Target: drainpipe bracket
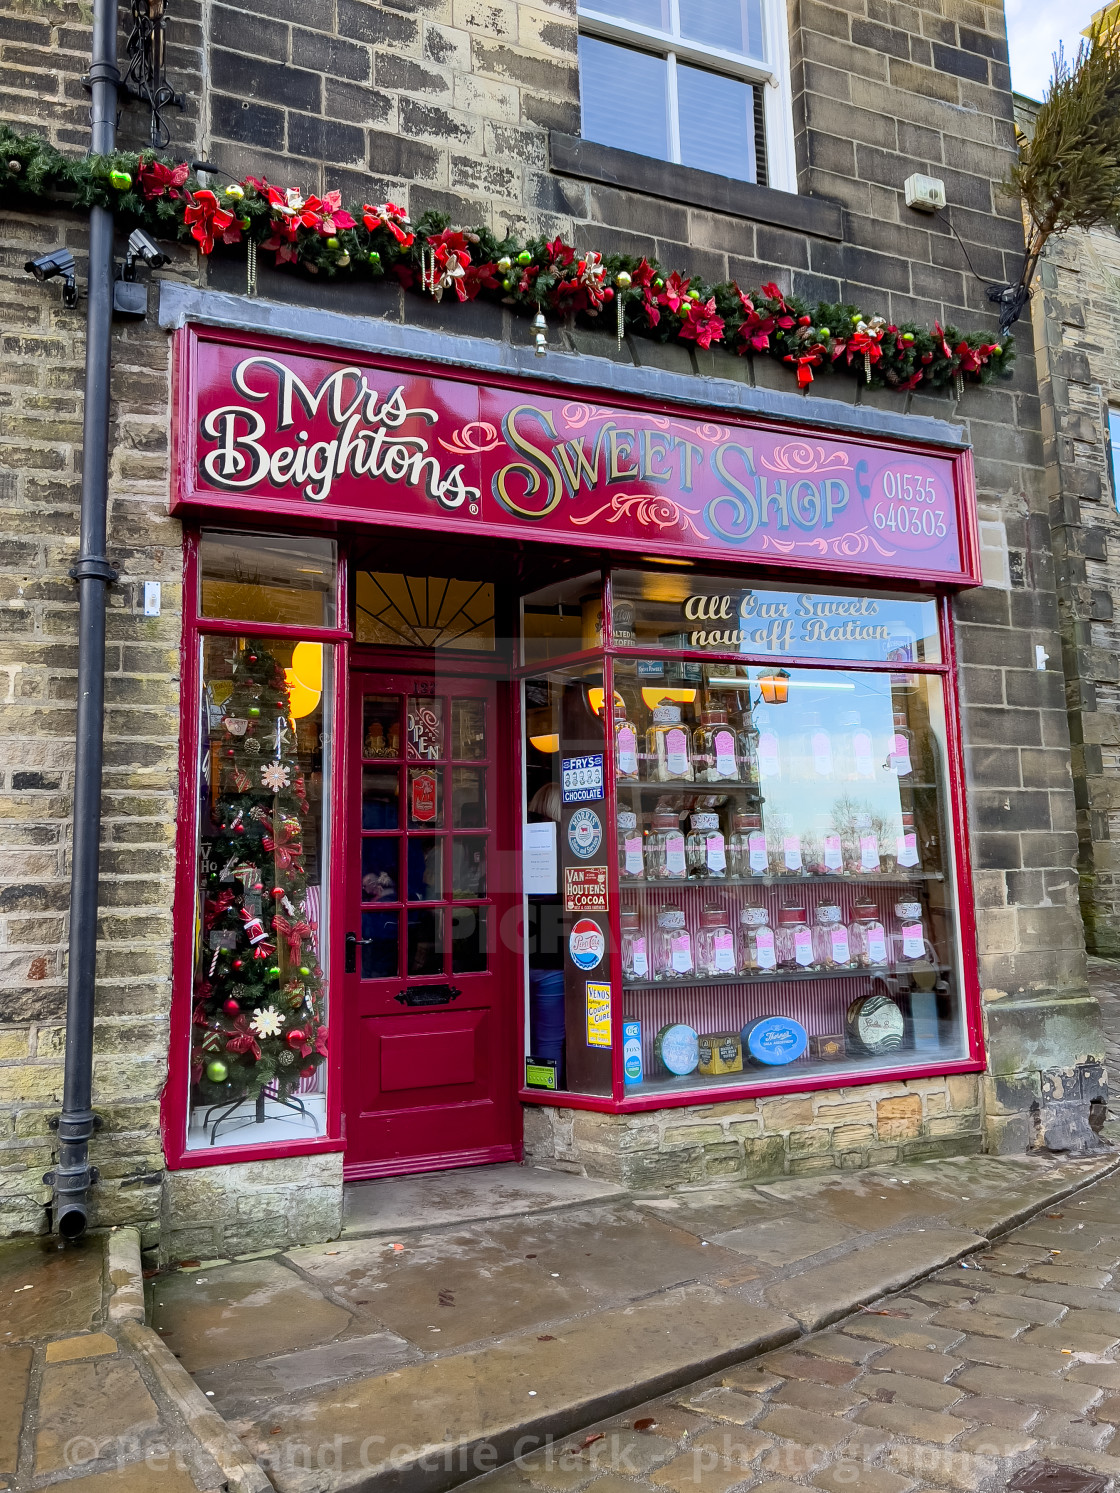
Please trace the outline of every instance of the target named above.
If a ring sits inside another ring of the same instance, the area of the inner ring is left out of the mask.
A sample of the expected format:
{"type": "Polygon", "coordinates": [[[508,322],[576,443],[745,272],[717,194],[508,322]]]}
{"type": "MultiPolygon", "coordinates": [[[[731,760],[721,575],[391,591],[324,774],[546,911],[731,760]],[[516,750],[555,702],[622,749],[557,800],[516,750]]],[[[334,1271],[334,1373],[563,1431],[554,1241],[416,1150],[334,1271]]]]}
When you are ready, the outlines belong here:
{"type": "Polygon", "coordinates": [[[113,64],[102,61],[94,61],[89,69],[80,79],[80,83],[83,89],[91,92],[95,84],[105,82],[116,88],[121,88],[121,75],[118,68],[113,64]]]}
{"type": "Polygon", "coordinates": [[[109,583],[119,580],[119,574],[104,557],[85,556],[80,558],[68,572],[71,578],[77,581],[88,579],[99,579],[109,583]]]}
{"type": "Polygon", "coordinates": [[[61,1140],[70,1141],[87,1139],[103,1127],[103,1116],[90,1110],[65,1113],[50,1117],[47,1122],[48,1128],[58,1132],[61,1140]]]}

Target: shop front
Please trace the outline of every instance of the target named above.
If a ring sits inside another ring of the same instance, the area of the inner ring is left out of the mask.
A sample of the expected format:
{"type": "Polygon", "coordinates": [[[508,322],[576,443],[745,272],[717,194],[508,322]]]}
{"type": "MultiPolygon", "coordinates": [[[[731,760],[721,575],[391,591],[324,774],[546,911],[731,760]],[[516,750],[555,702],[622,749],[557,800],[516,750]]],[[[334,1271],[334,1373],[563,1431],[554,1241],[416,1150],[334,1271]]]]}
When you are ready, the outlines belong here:
{"type": "Polygon", "coordinates": [[[746,1114],[759,1099],[878,1085],[905,1098],[915,1081],[984,1069],[951,611],[954,591],[979,584],[974,490],[968,448],[930,421],[930,440],[806,425],[732,410],[186,324],[176,332],[173,509],[186,524],[181,766],[172,1058],[162,1123],[171,1168],[341,1151],[345,1176],[355,1179],[521,1157],[526,1107],[624,1117],[680,1109],[746,1114]]]}

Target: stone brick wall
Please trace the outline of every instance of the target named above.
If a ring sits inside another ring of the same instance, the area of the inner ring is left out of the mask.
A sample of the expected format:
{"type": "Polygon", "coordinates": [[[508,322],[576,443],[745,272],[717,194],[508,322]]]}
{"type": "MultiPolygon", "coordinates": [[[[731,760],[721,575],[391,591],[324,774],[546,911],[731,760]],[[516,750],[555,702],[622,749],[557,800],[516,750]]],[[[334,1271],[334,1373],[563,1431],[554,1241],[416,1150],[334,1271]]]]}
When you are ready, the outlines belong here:
{"type": "Polygon", "coordinates": [[[1115,958],[1120,952],[1120,883],[1117,844],[1120,839],[1120,631],[1115,614],[1115,598],[1120,588],[1120,520],[1108,454],[1108,405],[1120,402],[1120,240],[1109,230],[1095,230],[1086,234],[1076,233],[1050,246],[1040,270],[1033,324],[1038,345],[1054,549],[1058,570],[1063,654],[1077,812],[1081,901],[1090,952],[1115,958]]]}
{"type": "MultiPolygon", "coordinates": [[[[1022,249],[1016,206],[997,191],[1014,147],[1001,6],[969,0],[789,0],[793,121],[800,189],[843,204],[843,239],[790,230],[765,220],[666,199],[656,164],[631,188],[550,170],[550,131],[579,131],[575,5],[489,0],[250,0],[238,6],[177,0],[170,24],[169,72],[189,107],[170,116],[177,150],[290,185],[450,212],[459,223],[564,234],[582,246],[650,253],[711,279],[769,280],[808,295],[853,299],[892,318],[993,326],[981,281],[1008,277],[1022,249]],[[905,209],[901,184],[914,170],[940,176],[979,281],[944,223],[905,209]]],[[[1087,993],[1075,869],[1078,841],[1038,386],[1028,335],[1011,381],[953,398],[873,392],[846,378],[818,380],[813,393],[960,421],[975,446],[987,585],[955,602],[981,974],[992,1071],[977,1091],[970,1081],[899,1085],[622,1120],[530,1110],[529,1150],[575,1165],[595,1135],[657,1136],[658,1154],[685,1153],[702,1175],[751,1175],[757,1163],[788,1171],[888,1160],[894,1148],[975,1147],[983,1112],[987,1146],[1024,1149],[1042,1072],[1099,1052],[1094,1004],[1087,993]]],[[[26,254],[65,241],[82,257],[81,218],[62,213],[0,219],[0,593],[0,796],[7,832],[0,850],[0,1230],[43,1228],[51,1117],[60,1102],[77,605],[66,571],[76,551],[83,319],[21,273],[26,254]]],[[[95,1147],[102,1219],[140,1221],[150,1246],[161,1221],[173,1230],[206,1224],[214,1252],[328,1225],[324,1199],[305,1217],[280,1194],[313,1178],[338,1192],[336,1158],[302,1169],[271,1165],[258,1186],[234,1167],[162,1180],[156,1103],[165,1072],[177,754],[180,532],[167,515],[167,342],[151,323],[116,330],[110,556],[123,576],[112,596],[95,1104],[107,1120],[95,1147]],[[163,617],[140,616],[141,582],[163,581],[163,617]]],[[[29,8],[0,1],[0,117],[38,128],[72,151],[86,149],[88,32],[76,3],[29,8]]],[[[396,290],[324,285],[261,271],[262,294],[521,341],[526,324],[491,306],[429,305],[396,290]]],[[[577,352],[792,387],[774,364],[635,341],[616,353],[612,338],[578,330],[550,335],[577,352]]],[[[244,267],[179,251],[170,272],[243,291],[244,267]]],[[[1108,619],[1098,598],[1082,642],[1107,682],[1108,619]]],[[[121,143],[144,139],[143,115],[125,106],[121,143]]],[[[1089,594],[1107,589],[1100,569],[1086,572],[1089,594]]]]}
{"type": "Polygon", "coordinates": [[[957,1075],[622,1115],[540,1106],[526,1109],[525,1160],[638,1188],[671,1187],[724,1180],[755,1181],[978,1152],[984,1143],[979,1085],[974,1075],[957,1075]]]}

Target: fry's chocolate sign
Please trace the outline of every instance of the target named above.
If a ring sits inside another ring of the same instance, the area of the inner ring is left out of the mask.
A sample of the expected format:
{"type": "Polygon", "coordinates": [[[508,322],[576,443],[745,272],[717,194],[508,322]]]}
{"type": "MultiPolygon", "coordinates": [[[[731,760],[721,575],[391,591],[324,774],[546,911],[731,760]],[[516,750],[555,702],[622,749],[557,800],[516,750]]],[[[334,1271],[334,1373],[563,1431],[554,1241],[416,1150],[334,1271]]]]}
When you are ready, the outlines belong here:
{"type": "Polygon", "coordinates": [[[576,391],[509,381],[484,386],[470,377],[379,360],[187,327],[179,333],[176,506],[276,514],[323,512],[335,520],[522,537],[622,551],[641,550],[697,558],[749,558],[768,564],[971,583],[977,581],[974,496],[967,452],[906,448],[751,421],[740,414],[706,419],[684,410],[605,406],[576,391]]]}

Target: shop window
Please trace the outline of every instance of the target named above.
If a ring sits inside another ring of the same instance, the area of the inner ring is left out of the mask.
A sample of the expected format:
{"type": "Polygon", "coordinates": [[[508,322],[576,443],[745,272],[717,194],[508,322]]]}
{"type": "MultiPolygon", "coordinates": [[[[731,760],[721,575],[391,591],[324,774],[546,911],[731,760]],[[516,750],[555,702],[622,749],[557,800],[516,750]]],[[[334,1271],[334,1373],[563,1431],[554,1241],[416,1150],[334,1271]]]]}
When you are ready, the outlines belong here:
{"type": "Polygon", "coordinates": [[[457,580],[453,578],[358,571],[356,577],[356,638],[359,642],[411,648],[452,649],[491,652],[495,651],[495,586],[490,582],[457,580]]]}
{"type": "Polygon", "coordinates": [[[588,140],[761,185],[773,179],[767,168],[768,82],[780,82],[785,45],[785,7],[772,0],[580,0],[579,57],[583,138],[588,140]]]}
{"type": "Polygon", "coordinates": [[[1114,504],[1120,511],[1120,484],[1117,479],[1120,474],[1120,409],[1110,405],[1108,412],[1108,449],[1111,481],[1114,504]]]}
{"type": "Polygon", "coordinates": [[[609,577],[610,636],[600,662],[525,674],[526,925],[529,930],[525,1093],[557,1083],[569,1097],[610,1095],[620,1105],[691,1103],[717,1092],[812,1086],[978,1064],[971,1042],[958,929],[948,692],[937,602],[929,598],[751,588],[733,580],[629,571],[609,577]],[[547,886],[549,844],[554,845],[554,887],[547,886]]]}
{"type": "Polygon", "coordinates": [[[336,622],[337,545],[330,539],[215,531],[203,531],[198,546],[199,612],[205,618],[238,620],[263,624],[334,628],[336,622]]]}
{"type": "Polygon", "coordinates": [[[333,650],[328,643],[247,633],[205,636],[201,641],[196,882],[187,1150],[323,1137],[326,1132],[326,949],[330,747],[333,722],[333,650]]]}
{"type": "Polygon", "coordinates": [[[567,579],[533,593],[522,600],[522,653],[524,664],[537,663],[602,646],[602,584],[599,572],[567,579]]]}

